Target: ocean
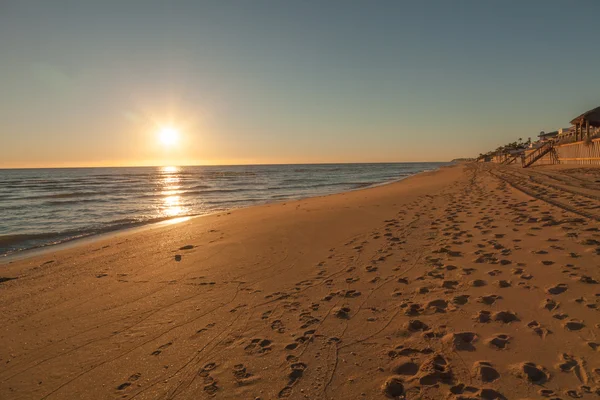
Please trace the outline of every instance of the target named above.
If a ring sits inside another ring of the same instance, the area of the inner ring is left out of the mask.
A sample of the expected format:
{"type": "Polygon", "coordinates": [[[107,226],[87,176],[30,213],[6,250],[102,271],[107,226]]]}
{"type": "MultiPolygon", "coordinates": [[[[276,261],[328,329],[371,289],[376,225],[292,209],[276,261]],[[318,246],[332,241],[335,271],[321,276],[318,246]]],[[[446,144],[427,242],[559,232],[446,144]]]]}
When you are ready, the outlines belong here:
{"type": "Polygon", "coordinates": [[[328,194],[363,188],[402,179],[413,174],[438,168],[447,163],[376,163],[372,164],[338,164],[219,166],[147,167],[40,169],[14,169],[0,170],[0,255],[6,255],[27,249],[51,245],[92,235],[183,217],[201,215],[240,207],[328,194]]]}

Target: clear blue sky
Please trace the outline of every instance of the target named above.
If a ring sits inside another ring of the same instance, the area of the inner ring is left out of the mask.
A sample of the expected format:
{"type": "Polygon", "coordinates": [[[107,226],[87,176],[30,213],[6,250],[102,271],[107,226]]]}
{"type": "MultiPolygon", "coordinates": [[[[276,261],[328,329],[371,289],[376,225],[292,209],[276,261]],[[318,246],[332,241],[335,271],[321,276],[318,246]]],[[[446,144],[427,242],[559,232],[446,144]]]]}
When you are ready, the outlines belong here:
{"type": "Polygon", "coordinates": [[[37,166],[304,162],[435,161],[475,155],[517,138],[535,137],[539,131],[564,127],[579,113],[600,105],[600,1],[349,1],[218,0],[212,1],[59,1],[0,0],[0,167],[37,166]],[[174,126],[181,134],[176,146],[160,146],[156,132],[163,126],[174,126]]]}

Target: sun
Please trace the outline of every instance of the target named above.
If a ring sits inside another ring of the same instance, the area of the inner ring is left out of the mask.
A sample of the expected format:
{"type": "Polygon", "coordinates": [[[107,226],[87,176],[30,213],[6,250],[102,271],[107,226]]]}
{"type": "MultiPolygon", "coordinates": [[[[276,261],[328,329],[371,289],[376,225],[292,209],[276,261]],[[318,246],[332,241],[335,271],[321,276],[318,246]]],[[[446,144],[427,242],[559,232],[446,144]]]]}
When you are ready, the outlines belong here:
{"type": "Polygon", "coordinates": [[[176,144],[179,140],[179,131],[172,127],[164,127],[159,130],[158,134],[159,142],[165,146],[172,146],[176,144]]]}

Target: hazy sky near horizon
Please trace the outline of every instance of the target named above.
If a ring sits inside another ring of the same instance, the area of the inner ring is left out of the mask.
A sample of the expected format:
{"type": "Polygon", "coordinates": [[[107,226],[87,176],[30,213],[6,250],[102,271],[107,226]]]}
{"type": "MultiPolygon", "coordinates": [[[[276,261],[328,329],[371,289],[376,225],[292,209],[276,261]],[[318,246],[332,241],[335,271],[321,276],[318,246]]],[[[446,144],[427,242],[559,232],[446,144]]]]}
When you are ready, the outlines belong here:
{"type": "Polygon", "coordinates": [[[580,113],[600,105],[599,1],[432,1],[272,0],[158,1],[146,0],[60,1],[0,0],[0,167],[331,162],[440,161],[479,154],[507,142],[570,125],[569,121],[580,113]],[[157,139],[158,129],[170,125],[181,132],[178,144],[164,147],[157,139]]]}

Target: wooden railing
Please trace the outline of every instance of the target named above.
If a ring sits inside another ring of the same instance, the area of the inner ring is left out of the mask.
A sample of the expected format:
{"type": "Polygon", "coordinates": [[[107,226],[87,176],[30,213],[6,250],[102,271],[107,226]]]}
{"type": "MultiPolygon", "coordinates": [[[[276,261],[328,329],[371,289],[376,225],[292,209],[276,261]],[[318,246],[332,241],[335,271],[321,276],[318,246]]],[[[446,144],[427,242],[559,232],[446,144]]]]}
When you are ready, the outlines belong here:
{"type": "Polygon", "coordinates": [[[522,159],[522,164],[523,168],[526,168],[533,164],[547,154],[554,151],[554,144],[552,141],[548,141],[531,153],[522,159]]]}
{"type": "Polygon", "coordinates": [[[516,155],[509,155],[502,163],[502,164],[507,165],[514,163],[520,155],[518,154],[516,155]]]}

